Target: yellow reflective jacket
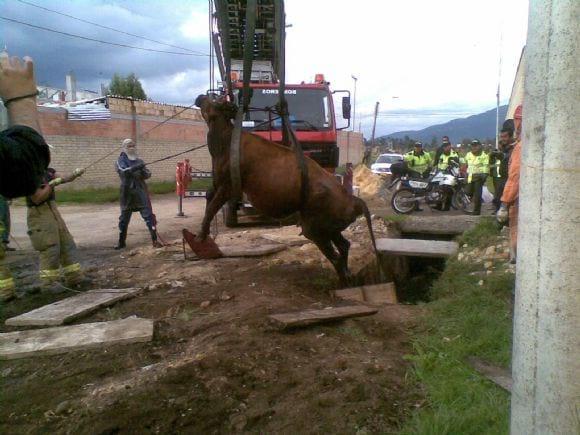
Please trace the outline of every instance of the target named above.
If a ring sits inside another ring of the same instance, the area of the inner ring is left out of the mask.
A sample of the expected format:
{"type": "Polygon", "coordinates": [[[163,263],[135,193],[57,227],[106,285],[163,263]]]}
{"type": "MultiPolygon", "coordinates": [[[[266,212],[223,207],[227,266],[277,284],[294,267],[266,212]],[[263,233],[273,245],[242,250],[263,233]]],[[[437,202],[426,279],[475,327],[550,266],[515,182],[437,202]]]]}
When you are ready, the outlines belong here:
{"type": "Polygon", "coordinates": [[[440,170],[446,170],[449,164],[449,159],[454,158],[459,162],[457,163],[462,163],[463,158],[460,158],[460,157],[456,151],[452,150],[451,150],[449,155],[444,154],[446,153],[441,153],[440,158],[439,156],[438,169],[440,170]]]}
{"type": "Polygon", "coordinates": [[[430,154],[424,151],[421,155],[415,155],[415,151],[410,151],[404,155],[404,160],[408,165],[411,170],[422,173],[431,165],[432,160],[430,154]]]}

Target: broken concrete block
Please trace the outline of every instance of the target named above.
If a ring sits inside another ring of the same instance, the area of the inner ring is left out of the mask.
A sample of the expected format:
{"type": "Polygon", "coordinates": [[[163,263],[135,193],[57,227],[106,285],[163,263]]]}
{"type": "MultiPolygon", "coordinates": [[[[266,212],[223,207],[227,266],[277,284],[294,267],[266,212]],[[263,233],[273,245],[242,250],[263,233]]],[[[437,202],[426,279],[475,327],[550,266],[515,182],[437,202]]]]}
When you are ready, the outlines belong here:
{"type": "Polygon", "coordinates": [[[430,240],[408,239],[397,239],[381,238],[376,241],[378,252],[395,255],[441,258],[452,256],[456,254],[458,250],[458,244],[453,242],[430,240]]]}
{"type": "Polygon", "coordinates": [[[342,299],[364,302],[375,305],[392,304],[397,304],[397,299],[396,292],[394,283],[383,283],[381,284],[364,286],[342,289],[334,291],[334,295],[342,299]]]}
{"type": "Polygon", "coordinates": [[[49,328],[5,333],[0,333],[0,360],[15,359],[34,356],[57,354],[80,350],[103,347],[115,344],[123,344],[152,341],[154,321],[148,319],[128,318],[120,320],[49,328]]]}
{"type": "Polygon", "coordinates": [[[6,320],[5,324],[11,326],[48,326],[61,325],[93,312],[100,308],[111,305],[119,301],[136,296],[142,290],[139,288],[128,288],[124,289],[101,289],[91,290],[56,302],[6,320]]]}

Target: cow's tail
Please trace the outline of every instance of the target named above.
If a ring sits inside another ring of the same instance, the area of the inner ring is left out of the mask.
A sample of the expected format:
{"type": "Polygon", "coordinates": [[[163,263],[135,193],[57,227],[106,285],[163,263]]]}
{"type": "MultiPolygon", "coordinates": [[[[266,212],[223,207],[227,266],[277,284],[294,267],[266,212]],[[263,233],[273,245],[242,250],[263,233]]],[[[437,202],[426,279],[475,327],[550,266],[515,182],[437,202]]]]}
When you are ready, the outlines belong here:
{"type": "Polygon", "coordinates": [[[367,205],[365,201],[360,198],[356,197],[355,198],[361,210],[364,215],[368,228],[370,237],[375,255],[377,264],[377,268],[379,283],[383,278],[383,271],[380,257],[379,252],[377,248],[376,240],[373,229],[371,215],[367,205]]]}

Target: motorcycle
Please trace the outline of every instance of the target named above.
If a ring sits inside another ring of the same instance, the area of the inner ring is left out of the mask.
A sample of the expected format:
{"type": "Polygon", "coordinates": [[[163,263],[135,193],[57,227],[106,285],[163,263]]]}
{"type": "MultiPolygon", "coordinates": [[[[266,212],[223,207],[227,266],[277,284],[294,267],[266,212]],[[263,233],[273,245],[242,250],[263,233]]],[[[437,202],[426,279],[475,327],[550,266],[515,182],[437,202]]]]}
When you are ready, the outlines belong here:
{"type": "Polygon", "coordinates": [[[459,169],[459,165],[456,161],[451,161],[447,169],[443,170],[438,169],[433,171],[425,178],[421,177],[416,174],[405,173],[393,180],[390,187],[397,185],[396,190],[391,199],[391,204],[394,211],[400,214],[409,214],[416,210],[419,202],[423,201],[432,209],[443,210],[449,201],[452,208],[464,211],[471,201],[466,192],[466,178],[462,176],[459,169]]]}

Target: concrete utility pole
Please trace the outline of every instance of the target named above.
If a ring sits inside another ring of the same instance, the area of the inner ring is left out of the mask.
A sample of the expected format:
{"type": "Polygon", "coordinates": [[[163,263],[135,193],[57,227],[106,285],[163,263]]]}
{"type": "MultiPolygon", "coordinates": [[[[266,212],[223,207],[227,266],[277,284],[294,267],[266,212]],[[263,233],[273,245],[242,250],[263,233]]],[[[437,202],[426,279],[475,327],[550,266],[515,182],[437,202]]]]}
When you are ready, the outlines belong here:
{"type": "Polygon", "coordinates": [[[372,148],[374,145],[375,135],[376,123],[378,112],[379,107],[379,103],[377,100],[375,107],[373,125],[371,138],[371,142],[370,144],[372,148]]]}
{"type": "Polygon", "coordinates": [[[511,433],[519,435],[580,434],[580,170],[579,85],[580,3],[576,0],[532,0],[530,4],[523,118],[523,140],[521,174],[518,250],[512,369],[514,379],[511,410],[511,433]]]}

